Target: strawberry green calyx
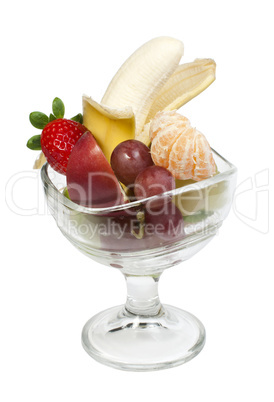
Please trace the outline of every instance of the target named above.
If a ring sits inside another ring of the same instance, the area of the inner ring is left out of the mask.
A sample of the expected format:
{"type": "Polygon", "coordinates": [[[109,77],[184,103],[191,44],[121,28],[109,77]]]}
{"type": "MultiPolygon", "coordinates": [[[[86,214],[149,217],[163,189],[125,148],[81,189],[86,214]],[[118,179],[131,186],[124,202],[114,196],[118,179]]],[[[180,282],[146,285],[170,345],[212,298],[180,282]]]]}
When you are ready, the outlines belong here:
{"type": "Polygon", "coordinates": [[[41,135],[36,135],[32,137],[28,140],[27,145],[27,147],[32,150],[39,150],[43,149],[41,147],[41,135]]]}
{"type": "Polygon", "coordinates": [[[53,115],[57,118],[55,119],[63,118],[65,113],[65,108],[64,103],[60,100],[62,99],[55,97],[52,104],[52,109],[53,115]]]}
{"type": "Polygon", "coordinates": [[[70,119],[77,122],[78,122],[82,124],[83,124],[83,115],[80,113],[75,116],[70,119]]]}
{"type": "Polygon", "coordinates": [[[49,122],[56,120],[56,117],[51,113],[50,112],[49,118],[49,122]]]}
{"type": "Polygon", "coordinates": [[[57,119],[65,117],[64,116],[65,112],[65,108],[64,104],[60,98],[57,97],[53,99],[52,106],[52,113],[50,113],[49,117],[45,114],[41,112],[35,111],[31,113],[30,112],[29,119],[31,123],[35,128],[42,129],[50,122],[57,119]]]}
{"type": "Polygon", "coordinates": [[[29,119],[31,123],[35,128],[42,129],[48,124],[49,120],[48,116],[43,113],[34,111],[36,112],[34,112],[30,113],[29,118],[29,119]]]}

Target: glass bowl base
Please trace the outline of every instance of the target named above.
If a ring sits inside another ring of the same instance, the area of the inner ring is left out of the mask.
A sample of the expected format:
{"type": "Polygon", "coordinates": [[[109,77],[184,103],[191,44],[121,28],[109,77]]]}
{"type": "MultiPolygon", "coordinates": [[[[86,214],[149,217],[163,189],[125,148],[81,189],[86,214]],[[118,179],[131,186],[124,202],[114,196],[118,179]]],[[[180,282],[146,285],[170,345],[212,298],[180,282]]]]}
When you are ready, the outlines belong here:
{"type": "Polygon", "coordinates": [[[117,306],[104,311],[96,315],[89,320],[83,328],[82,337],[82,343],[84,348],[89,355],[101,363],[118,369],[132,371],[148,371],[164,369],[174,367],[182,364],[190,360],[198,354],[203,348],[205,341],[205,330],[203,324],[193,315],[185,311],[169,305],[162,305],[160,311],[157,315],[153,316],[134,315],[127,311],[124,306],[117,306]]]}

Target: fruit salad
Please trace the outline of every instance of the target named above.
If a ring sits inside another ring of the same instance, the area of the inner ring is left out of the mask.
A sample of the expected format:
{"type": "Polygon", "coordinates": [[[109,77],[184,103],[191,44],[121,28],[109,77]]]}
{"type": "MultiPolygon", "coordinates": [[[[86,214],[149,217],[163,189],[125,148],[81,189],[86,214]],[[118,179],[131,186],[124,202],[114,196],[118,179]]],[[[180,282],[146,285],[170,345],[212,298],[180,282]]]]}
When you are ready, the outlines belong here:
{"type": "MultiPolygon", "coordinates": [[[[211,59],[197,59],[191,63],[179,64],[184,50],[182,42],[171,37],[158,37],[144,44],[127,59],[112,79],[100,103],[88,96],[83,94],[83,111],[71,118],[65,118],[65,105],[57,96],[52,103],[52,113],[31,112],[30,123],[42,132],[30,138],[27,145],[30,149],[42,151],[34,164],[37,169],[46,161],[57,172],[67,178],[63,194],[73,202],[86,208],[100,209],[103,217],[103,209],[128,204],[135,206],[121,212],[117,209],[106,213],[119,227],[123,226],[123,236],[116,240],[125,247],[126,242],[134,240],[142,247],[154,246],[163,242],[178,240],[185,236],[185,224],[188,217],[202,210],[192,202],[187,208],[187,213],[177,206],[173,193],[178,187],[204,180],[217,174],[217,168],[213,153],[205,135],[192,126],[188,118],[179,113],[178,109],[208,87],[215,79],[215,62],[211,59]]],[[[106,247],[113,247],[113,233],[111,243],[106,240],[106,247]]]]}

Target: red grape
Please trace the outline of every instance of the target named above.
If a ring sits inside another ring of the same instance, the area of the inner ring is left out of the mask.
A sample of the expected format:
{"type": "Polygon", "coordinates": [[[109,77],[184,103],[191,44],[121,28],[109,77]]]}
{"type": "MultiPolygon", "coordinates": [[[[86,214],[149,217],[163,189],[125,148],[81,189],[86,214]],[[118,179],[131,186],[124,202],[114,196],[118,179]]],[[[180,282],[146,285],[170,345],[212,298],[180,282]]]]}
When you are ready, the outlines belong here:
{"type": "Polygon", "coordinates": [[[150,150],[145,144],[140,141],[136,140],[126,140],[117,145],[113,151],[111,157],[111,166],[118,180],[127,186],[133,185],[138,174],[146,168],[153,165],[153,162],[151,157],[150,150]]]}
{"type": "Polygon", "coordinates": [[[166,168],[154,165],[147,168],[140,173],[137,177],[135,181],[134,187],[134,191],[135,195],[138,200],[161,194],[167,191],[175,189],[176,185],[175,180],[173,176],[166,168]]]}
{"type": "Polygon", "coordinates": [[[179,209],[174,203],[170,202],[165,204],[164,208],[160,210],[146,211],[145,220],[145,231],[146,235],[152,234],[163,240],[167,241],[169,240],[176,241],[180,240],[185,237],[184,228],[184,224],[182,215],[179,209]]]}

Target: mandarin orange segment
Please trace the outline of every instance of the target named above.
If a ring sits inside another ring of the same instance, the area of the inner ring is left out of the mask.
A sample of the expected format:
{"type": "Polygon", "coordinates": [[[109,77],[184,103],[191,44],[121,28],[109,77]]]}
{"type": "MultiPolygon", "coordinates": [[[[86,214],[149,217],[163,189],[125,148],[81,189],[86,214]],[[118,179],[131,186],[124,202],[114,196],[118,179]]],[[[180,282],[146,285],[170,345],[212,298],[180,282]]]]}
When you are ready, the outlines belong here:
{"type": "Polygon", "coordinates": [[[169,158],[169,166],[168,168],[172,173],[176,179],[186,180],[193,178],[194,162],[193,158],[194,152],[194,140],[195,130],[191,127],[190,127],[180,135],[175,143],[172,148],[169,158]]]}
{"type": "Polygon", "coordinates": [[[159,132],[152,142],[151,149],[151,155],[155,164],[163,167],[168,168],[169,164],[169,158],[173,145],[181,134],[181,132],[174,131],[172,126],[167,126],[159,132]]]}
{"type": "Polygon", "coordinates": [[[152,142],[151,149],[151,155],[155,164],[166,168],[171,172],[176,179],[185,180],[191,179],[199,181],[212,176],[216,173],[216,166],[210,146],[205,136],[197,130],[191,126],[189,120],[175,111],[170,112],[159,112],[151,122],[150,133],[150,137],[152,142]]]}
{"type": "Polygon", "coordinates": [[[154,119],[151,120],[150,127],[150,131],[149,133],[151,142],[155,137],[156,137],[158,133],[165,129],[166,127],[171,126],[171,131],[177,131],[177,130],[186,126],[190,125],[190,124],[189,120],[185,117],[181,115],[179,115],[174,109],[173,111],[159,112],[155,115],[154,119]]]}
{"type": "Polygon", "coordinates": [[[152,142],[151,148],[151,152],[152,158],[155,164],[163,167],[168,168],[169,164],[169,156],[173,146],[177,139],[182,133],[186,128],[190,126],[190,122],[186,117],[179,115],[174,111],[170,111],[164,113],[158,112],[153,120],[152,120],[150,128],[150,138],[152,142]]]}
{"type": "Polygon", "coordinates": [[[216,172],[216,165],[212,153],[211,149],[207,140],[203,134],[196,130],[195,143],[195,150],[194,157],[195,163],[194,176],[194,180],[198,181],[208,177],[213,176],[216,172]]]}

